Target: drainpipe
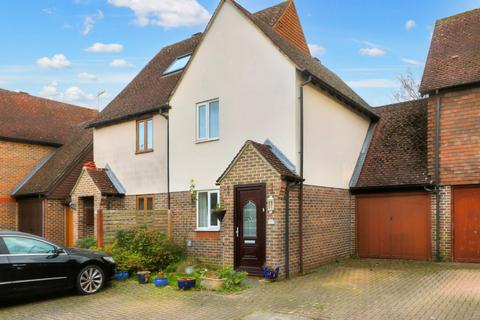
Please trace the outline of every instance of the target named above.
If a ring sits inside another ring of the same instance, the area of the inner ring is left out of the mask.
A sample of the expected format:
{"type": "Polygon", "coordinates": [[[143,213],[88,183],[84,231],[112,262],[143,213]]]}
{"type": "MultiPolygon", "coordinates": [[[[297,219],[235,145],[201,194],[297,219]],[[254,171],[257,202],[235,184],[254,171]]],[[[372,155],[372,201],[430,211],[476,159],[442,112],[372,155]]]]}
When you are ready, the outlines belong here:
{"type": "Polygon", "coordinates": [[[300,260],[299,271],[302,275],[303,271],[303,192],[304,170],[304,87],[312,82],[312,78],[310,75],[307,80],[300,85],[300,98],[299,96],[300,104],[300,165],[299,172],[302,179],[300,184],[299,197],[299,246],[299,256],[300,260]]]}
{"type": "Polygon", "coordinates": [[[435,118],[435,184],[436,206],[436,233],[435,237],[436,253],[436,257],[437,261],[441,261],[440,248],[440,195],[441,197],[440,190],[440,119],[441,101],[438,88],[435,92],[436,97],[435,118]]]}
{"type": "Polygon", "coordinates": [[[166,131],[167,141],[167,148],[166,163],[167,169],[166,167],[167,175],[167,209],[169,210],[171,209],[171,205],[170,184],[170,145],[169,128],[170,124],[169,119],[169,112],[170,106],[166,106],[166,108],[161,108],[160,115],[166,119],[167,125],[166,131]]]}
{"type": "Polygon", "coordinates": [[[285,267],[285,274],[287,279],[290,278],[290,265],[289,240],[289,226],[290,212],[289,208],[290,200],[289,201],[290,193],[290,188],[297,184],[294,182],[287,182],[286,188],[285,191],[285,231],[284,229],[285,234],[284,241],[285,241],[284,245],[285,267]]]}

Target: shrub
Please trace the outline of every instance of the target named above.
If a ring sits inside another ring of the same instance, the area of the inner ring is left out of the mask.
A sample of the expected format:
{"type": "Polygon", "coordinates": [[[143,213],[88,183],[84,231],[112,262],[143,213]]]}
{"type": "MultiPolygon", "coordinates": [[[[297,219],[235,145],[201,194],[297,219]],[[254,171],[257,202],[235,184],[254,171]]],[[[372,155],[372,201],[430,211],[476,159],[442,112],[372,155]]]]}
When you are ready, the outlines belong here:
{"type": "Polygon", "coordinates": [[[94,236],[89,236],[78,240],[77,241],[75,245],[79,248],[89,249],[96,246],[97,242],[94,236]]]}
{"type": "Polygon", "coordinates": [[[123,268],[124,270],[135,271],[141,270],[150,271],[163,270],[169,265],[177,262],[181,260],[183,256],[183,251],[181,247],[172,241],[163,233],[145,228],[144,226],[139,228],[125,231],[122,230],[118,231],[113,244],[105,248],[115,259],[119,268],[123,268]]]}
{"type": "Polygon", "coordinates": [[[244,272],[238,272],[229,267],[218,270],[217,271],[220,276],[225,279],[224,285],[223,286],[225,291],[231,291],[236,290],[240,287],[242,280],[246,278],[248,273],[244,272]]]}

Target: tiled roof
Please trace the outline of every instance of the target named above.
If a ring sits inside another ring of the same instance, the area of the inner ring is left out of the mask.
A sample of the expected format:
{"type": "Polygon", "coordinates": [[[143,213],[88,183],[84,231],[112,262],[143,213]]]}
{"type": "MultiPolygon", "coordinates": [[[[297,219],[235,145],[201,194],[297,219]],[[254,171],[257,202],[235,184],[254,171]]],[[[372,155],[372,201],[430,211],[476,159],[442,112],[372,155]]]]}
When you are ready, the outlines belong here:
{"type": "Polygon", "coordinates": [[[96,168],[88,168],[84,169],[86,170],[102,194],[107,195],[116,195],[120,194],[110,179],[106,171],[108,169],[96,168]]]}
{"type": "Polygon", "coordinates": [[[62,145],[71,138],[71,127],[94,118],[98,115],[97,110],[72,105],[38,97],[32,96],[26,93],[21,93],[0,89],[0,139],[7,139],[56,145],[62,145]]]}
{"type": "Polygon", "coordinates": [[[412,101],[374,108],[380,117],[367,153],[357,184],[354,188],[412,185],[426,185],[432,183],[427,174],[427,99],[412,101]]]}
{"type": "Polygon", "coordinates": [[[290,0],[288,0],[273,6],[254,13],[255,16],[271,27],[274,27],[280,18],[284,13],[290,3],[290,0]]]}
{"type": "MultiPolygon", "coordinates": [[[[71,140],[55,151],[53,155],[25,181],[24,181],[20,187],[12,196],[17,197],[36,195],[48,195],[74,168],[78,163],[80,169],[86,154],[93,152],[93,134],[91,129],[87,130],[77,126],[74,130],[71,140]]],[[[74,183],[75,177],[73,177],[72,182],[67,189],[72,188],[74,183]]],[[[69,190],[65,190],[64,196],[68,196],[69,190]]],[[[79,169],[77,175],[79,174],[79,169]]]]}
{"type": "Polygon", "coordinates": [[[264,144],[259,143],[248,139],[245,143],[222,174],[217,180],[217,185],[225,177],[227,173],[231,170],[246,148],[250,145],[260,154],[273,169],[279,173],[282,179],[290,180],[295,181],[302,181],[303,179],[297,174],[289,169],[273,152],[271,146],[264,144]]]}
{"type": "Polygon", "coordinates": [[[420,90],[423,94],[439,89],[480,82],[480,9],[477,9],[443,19],[437,21],[432,39],[421,85],[420,90]]]}

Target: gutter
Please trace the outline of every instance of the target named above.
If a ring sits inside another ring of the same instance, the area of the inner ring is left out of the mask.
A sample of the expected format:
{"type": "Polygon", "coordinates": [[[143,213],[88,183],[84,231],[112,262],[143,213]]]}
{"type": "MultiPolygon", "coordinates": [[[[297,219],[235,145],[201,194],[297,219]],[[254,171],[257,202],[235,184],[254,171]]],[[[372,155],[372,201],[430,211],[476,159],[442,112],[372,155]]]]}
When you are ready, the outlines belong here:
{"type": "Polygon", "coordinates": [[[96,122],[92,122],[86,126],[87,130],[89,128],[97,128],[104,127],[110,125],[135,119],[138,117],[148,114],[152,113],[161,112],[166,108],[170,108],[170,106],[166,103],[159,106],[161,107],[156,107],[139,112],[126,115],[114,118],[114,119],[105,120],[96,122]]]}
{"type": "Polygon", "coordinates": [[[440,200],[441,195],[440,190],[440,121],[441,101],[438,89],[435,92],[436,99],[435,114],[435,178],[435,186],[434,190],[436,197],[436,207],[435,211],[436,219],[436,228],[435,243],[436,257],[437,261],[441,261],[440,246],[440,200]]]}

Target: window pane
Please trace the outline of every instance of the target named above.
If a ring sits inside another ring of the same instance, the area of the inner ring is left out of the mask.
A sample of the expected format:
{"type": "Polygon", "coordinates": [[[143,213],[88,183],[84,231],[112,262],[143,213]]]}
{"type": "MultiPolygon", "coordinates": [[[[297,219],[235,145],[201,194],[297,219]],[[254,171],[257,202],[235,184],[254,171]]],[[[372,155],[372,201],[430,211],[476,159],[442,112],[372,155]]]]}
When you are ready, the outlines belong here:
{"type": "Polygon", "coordinates": [[[215,102],[211,102],[209,106],[209,113],[210,137],[208,138],[218,138],[219,136],[219,103],[220,102],[216,101],[215,102]]]}
{"type": "Polygon", "coordinates": [[[152,148],[153,150],[153,120],[151,119],[147,121],[147,149],[151,150],[152,148]]]}
{"type": "Polygon", "coordinates": [[[186,65],[190,59],[191,55],[189,55],[179,58],[177,58],[165,71],[163,74],[166,74],[183,69],[186,65]]]}
{"type": "MultiPolygon", "coordinates": [[[[217,208],[218,200],[218,194],[217,192],[213,192],[211,193],[210,194],[210,207],[211,209],[215,209],[217,208]]],[[[218,221],[215,217],[211,215],[210,221],[210,225],[213,226],[218,226],[218,221]]]]}
{"type": "Polygon", "coordinates": [[[203,139],[207,138],[207,134],[206,119],[207,121],[206,114],[206,105],[200,105],[198,109],[198,137],[199,139],[203,139]]]}
{"type": "Polygon", "coordinates": [[[243,209],[243,236],[245,237],[252,238],[256,238],[257,234],[257,221],[256,206],[254,202],[250,201],[248,201],[245,205],[243,209]]]}
{"type": "Polygon", "coordinates": [[[203,228],[209,227],[208,226],[208,193],[206,192],[199,192],[197,196],[198,196],[198,227],[203,228]]]}
{"type": "Polygon", "coordinates": [[[138,210],[144,210],[145,208],[145,202],[144,198],[138,198],[137,209],[138,210]]]}
{"type": "Polygon", "coordinates": [[[138,150],[143,151],[141,150],[145,150],[145,142],[144,144],[145,139],[144,138],[145,132],[144,128],[145,122],[142,121],[137,123],[138,125],[138,133],[137,140],[138,150]]]}
{"type": "Polygon", "coordinates": [[[147,200],[147,210],[153,210],[153,199],[152,197],[148,197],[147,200]]]}
{"type": "Polygon", "coordinates": [[[28,254],[49,253],[53,253],[55,248],[52,246],[44,242],[32,239],[17,237],[4,237],[4,242],[10,254],[28,254]]]}

